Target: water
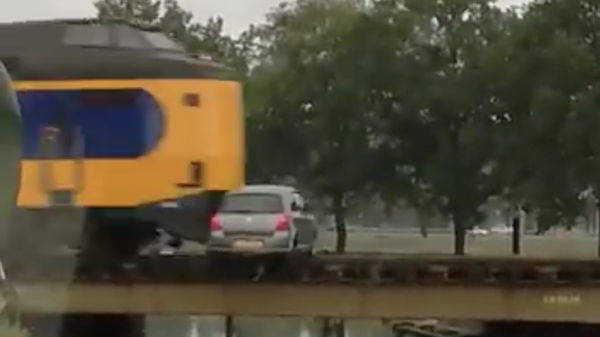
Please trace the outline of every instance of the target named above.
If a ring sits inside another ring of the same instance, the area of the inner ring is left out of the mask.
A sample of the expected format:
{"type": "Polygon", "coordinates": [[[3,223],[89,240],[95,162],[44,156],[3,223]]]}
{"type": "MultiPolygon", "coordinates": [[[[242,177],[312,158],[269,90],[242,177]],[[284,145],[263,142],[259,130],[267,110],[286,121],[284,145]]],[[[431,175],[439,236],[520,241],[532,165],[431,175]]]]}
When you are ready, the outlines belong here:
{"type": "MultiPolygon", "coordinates": [[[[321,337],[322,320],[307,318],[272,318],[238,317],[234,319],[234,337],[321,337]]],[[[156,316],[147,317],[146,330],[146,337],[225,337],[225,319],[222,317],[156,316]]],[[[392,331],[378,320],[348,320],[346,324],[346,337],[393,337],[392,331]]]]}

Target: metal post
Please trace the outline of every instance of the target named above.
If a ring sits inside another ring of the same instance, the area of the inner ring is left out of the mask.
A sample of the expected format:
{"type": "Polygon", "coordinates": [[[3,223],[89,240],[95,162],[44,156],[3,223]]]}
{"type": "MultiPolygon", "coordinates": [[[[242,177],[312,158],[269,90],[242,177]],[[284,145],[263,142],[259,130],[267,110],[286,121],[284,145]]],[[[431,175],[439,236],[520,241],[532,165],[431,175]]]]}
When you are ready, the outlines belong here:
{"type": "Polygon", "coordinates": [[[513,255],[520,255],[521,251],[521,219],[519,215],[521,215],[518,213],[513,216],[512,225],[512,251],[513,255]]]}
{"type": "Polygon", "coordinates": [[[344,320],[338,319],[340,320],[336,320],[334,324],[334,337],[345,337],[346,333],[345,332],[345,324],[344,320]]]}
{"type": "Polygon", "coordinates": [[[321,332],[320,337],[330,337],[331,335],[331,328],[330,319],[328,318],[324,318],[321,325],[321,332]]]}
{"type": "MultiPolygon", "coordinates": [[[[597,238],[597,256],[600,257],[600,221],[597,221],[596,226],[597,234],[596,232],[597,238]]],[[[599,210],[598,206],[596,206],[596,212],[600,211],[599,210]]],[[[597,213],[596,213],[597,215],[599,214],[597,213]]],[[[600,206],[600,203],[598,203],[599,204],[600,206]]]]}
{"type": "Polygon", "coordinates": [[[225,317],[225,337],[234,337],[234,323],[233,316],[229,315],[228,315],[226,316],[225,317]]]}

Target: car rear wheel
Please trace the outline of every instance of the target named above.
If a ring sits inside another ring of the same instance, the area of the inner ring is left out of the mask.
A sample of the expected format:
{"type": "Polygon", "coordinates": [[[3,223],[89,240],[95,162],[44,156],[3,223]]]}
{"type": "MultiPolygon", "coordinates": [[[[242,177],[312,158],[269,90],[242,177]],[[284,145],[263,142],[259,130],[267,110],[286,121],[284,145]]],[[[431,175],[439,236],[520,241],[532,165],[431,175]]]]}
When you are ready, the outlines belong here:
{"type": "Polygon", "coordinates": [[[296,237],[295,236],[292,247],[292,252],[294,255],[311,256],[313,255],[314,249],[314,241],[312,242],[310,246],[304,247],[300,247],[298,242],[298,238],[296,237]]]}

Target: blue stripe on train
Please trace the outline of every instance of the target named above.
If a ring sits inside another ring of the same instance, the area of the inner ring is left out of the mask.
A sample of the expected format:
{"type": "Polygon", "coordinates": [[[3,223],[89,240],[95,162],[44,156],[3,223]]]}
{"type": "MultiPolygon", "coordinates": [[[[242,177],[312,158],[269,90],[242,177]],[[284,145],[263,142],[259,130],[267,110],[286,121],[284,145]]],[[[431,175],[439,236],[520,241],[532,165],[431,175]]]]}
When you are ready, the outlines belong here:
{"type": "Polygon", "coordinates": [[[24,158],[29,159],[40,158],[41,131],[44,127],[51,126],[66,128],[78,127],[85,138],[83,156],[87,158],[111,158],[115,159],[136,158],[144,155],[157,145],[164,131],[164,119],[159,106],[149,93],[143,90],[133,89],[121,89],[119,90],[27,90],[18,92],[18,98],[22,111],[22,142],[24,158]]]}

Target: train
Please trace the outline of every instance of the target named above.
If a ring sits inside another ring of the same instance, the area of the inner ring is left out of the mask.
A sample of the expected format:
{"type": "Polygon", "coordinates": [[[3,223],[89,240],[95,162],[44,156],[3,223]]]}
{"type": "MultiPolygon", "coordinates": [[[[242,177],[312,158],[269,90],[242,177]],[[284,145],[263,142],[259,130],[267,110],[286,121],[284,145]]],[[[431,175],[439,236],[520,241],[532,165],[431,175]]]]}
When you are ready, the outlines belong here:
{"type": "Polygon", "coordinates": [[[38,253],[61,248],[78,250],[81,254],[128,256],[138,254],[162,232],[184,240],[205,242],[210,232],[210,219],[227,191],[238,188],[244,184],[244,124],[242,86],[231,70],[207,58],[193,55],[156,28],[125,23],[93,20],[48,20],[0,24],[0,58],[11,77],[20,114],[19,126],[10,128],[21,132],[3,152],[17,150],[19,161],[13,207],[3,240],[8,251],[38,253]]]}
{"type": "MultiPolygon", "coordinates": [[[[11,77],[3,63],[0,61],[0,171],[0,221],[5,224],[9,223],[14,212],[19,186],[21,136],[20,129],[20,118],[21,112],[18,103],[16,93],[13,87],[11,77]]],[[[0,242],[5,243],[8,241],[6,233],[9,226],[0,226],[0,242]]]]}

